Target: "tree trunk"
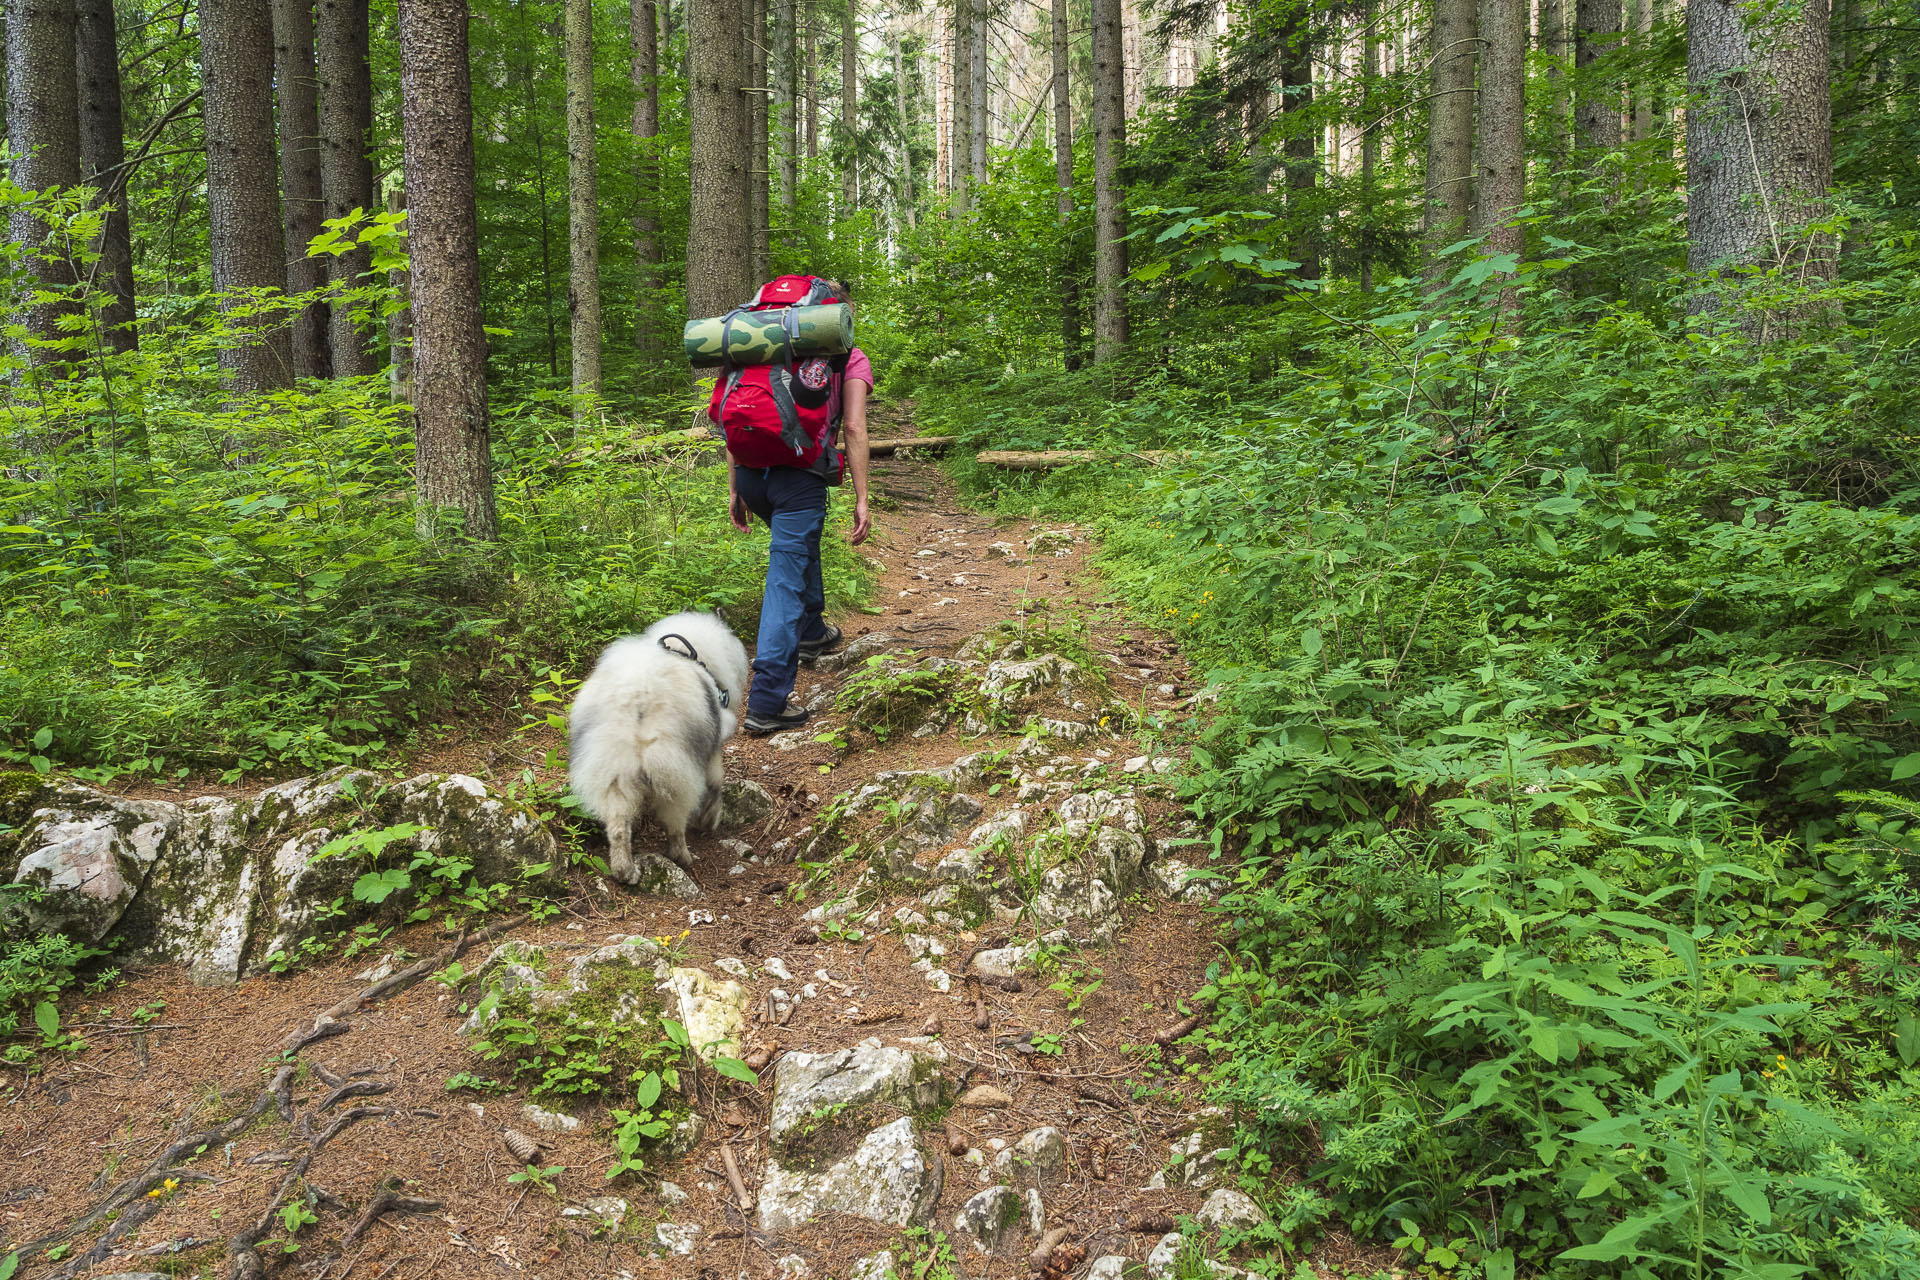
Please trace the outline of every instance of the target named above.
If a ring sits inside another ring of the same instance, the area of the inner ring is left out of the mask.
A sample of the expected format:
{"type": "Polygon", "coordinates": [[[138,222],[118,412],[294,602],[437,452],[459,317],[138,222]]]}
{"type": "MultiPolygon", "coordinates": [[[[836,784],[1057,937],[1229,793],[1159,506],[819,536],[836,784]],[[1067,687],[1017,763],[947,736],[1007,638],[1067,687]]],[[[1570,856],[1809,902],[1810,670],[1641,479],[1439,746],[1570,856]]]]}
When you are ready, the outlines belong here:
{"type": "MultiPolygon", "coordinates": [[[[324,211],[313,0],[272,0],[278,111],[283,227],[288,255],[285,286],[290,294],[304,294],[327,283],[327,263],[306,253],[309,243],[321,233],[324,211]]],[[[315,302],[293,314],[290,333],[295,375],[299,378],[331,377],[329,309],[325,302],[315,302]]]]}
{"type": "MultiPolygon", "coordinates": [[[[1379,130],[1365,127],[1360,139],[1360,173],[1361,223],[1358,231],[1359,283],[1363,294],[1370,295],[1373,287],[1373,265],[1375,246],[1376,178],[1379,150],[1379,130]]],[[[1364,30],[1362,37],[1362,99],[1361,118],[1363,126],[1371,126],[1374,119],[1374,85],[1380,74],[1380,47],[1375,30],[1375,6],[1372,0],[1365,0],[1361,13],[1364,30]]]]}
{"type": "MultiPolygon", "coordinates": [[[[389,269],[388,280],[401,305],[387,319],[389,350],[388,374],[390,399],[392,403],[412,406],[413,402],[411,283],[408,270],[400,268],[389,269]]],[[[406,211],[406,198],[403,188],[390,188],[385,195],[388,213],[399,214],[406,211]]]]}
{"type": "Polygon", "coordinates": [[[125,158],[122,104],[113,0],[78,0],[76,33],[81,181],[100,190],[100,201],[110,206],[96,248],[100,257],[95,269],[96,285],[111,298],[99,313],[107,344],[115,351],[132,351],[138,346],[130,223],[127,212],[126,176],[120,167],[125,158]]]}
{"type": "Polygon", "coordinates": [[[858,0],[846,0],[842,18],[841,51],[841,135],[844,141],[845,166],[842,175],[842,217],[850,217],[858,204],[859,178],[857,135],[858,77],[858,0]]]}
{"type": "Polygon", "coordinates": [[[1054,120],[1054,144],[1057,224],[1061,230],[1061,281],[1063,361],[1068,370],[1078,369],[1082,362],[1082,325],[1078,262],[1070,234],[1074,209],[1073,134],[1069,71],[1069,23],[1068,0],[1050,0],[1051,95],[1054,120]]]}
{"type": "Polygon", "coordinates": [[[988,138],[990,127],[987,63],[990,24],[987,0],[970,0],[968,67],[969,134],[968,143],[968,172],[974,185],[984,184],[987,179],[988,138]]]}
{"type": "Polygon", "coordinates": [[[486,339],[482,325],[466,0],[398,0],[404,163],[413,291],[416,524],[422,538],[432,539],[439,530],[441,510],[451,508],[462,516],[464,537],[474,541],[493,541],[499,537],[490,460],[490,427],[486,388],[486,339]]]}
{"type": "MultiPolygon", "coordinates": [[[[356,209],[374,212],[373,170],[370,152],[372,117],[368,0],[319,0],[317,28],[318,69],[321,88],[321,125],[323,144],[322,190],[327,219],[348,218],[356,209]]],[[[365,336],[356,325],[352,306],[337,303],[331,308],[330,335],[332,370],[337,378],[372,375],[379,365],[365,336]]],[[[370,250],[357,248],[328,260],[329,279],[336,288],[352,288],[363,284],[370,265],[370,250]]]]}
{"type": "MultiPolygon", "coordinates": [[[[1653,135],[1653,97],[1651,87],[1643,83],[1636,87],[1631,100],[1631,123],[1630,140],[1637,143],[1653,135]]],[[[1630,0],[1635,42],[1642,58],[1651,53],[1654,22],[1653,0],[1630,0]]]]}
{"type": "Polygon", "coordinates": [[[638,198],[633,223],[636,269],[635,345],[645,363],[660,356],[664,345],[659,296],[662,249],[659,236],[659,166],[657,152],[659,129],[659,50],[655,17],[659,0],[632,0],[630,11],[631,81],[634,97],[631,126],[636,145],[636,174],[638,198]]]}
{"type": "Polygon", "coordinates": [[[1124,288],[1128,270],[1124,192],[1121,182],[1126,136],[1124,65],[1122,59],[1122,0],[1093,0],[1092,10],[1095,230],[1094,362],[1104,363],[1124,354],[1128,341],[1128,320],[1124,288]]]}
{"type": "MultiPolygon", "coordinates": [[[[7,140],[13,149],[11,178],[15,186],[28,192],[79,185],[81,172],[75,0],[5,0],[7,140]]],[[[61,339],[60,318],[73,309],[66,303],[32,304],[25,313],[28,342],[24,355],[36,366],[65,361],[77,354],[36,344],[61,339]]],[[[10,215],[10,233],[15,244],[30,254],[47,241],[49,228],[29,208],[19,207],[10,215]]],[[[26,264],[40,285],[49,289],[69,288],[76,282],[71,262],[64,257],[34,257],[26,264]]]]}
{"type": "Polygon", "coordinates": [[[949,140],[949,179],[957,210],[964,213],[971,208],[970,160],[972,121],[970,79],[972,14],[973,0],[953,0],[954,17],[949,52],[950,135],[949,140]]]}
{"type": "MultiPolygon", "coordinates": [[[[1465,236],[1472,199],[1476,69],[1478,57],[1476,0],[1435,0],[1430,56],[1431,78],[1428,105],[1428,136],[1425,170],[1425,240],[1429,257],[1465,236]]],[[[1439,285],[1451,274],[1442,263],[1430,268],[1430,284],[1439,285]]]]}
{"type": "Polygon", "coordinates": [[[818,158],[819,94],[817,48],[817,17],[815,0],[805,0],[804,13],[805,113],[805,155],[810,164],[818,158]]]}
{"type": "Polygon", "coordinates": [[[1593,63],[1618,49],[1621,29],[1621,0],[1577,0],[1575,43],[1576,90],[1574,112],[1577,141],[1582,148],[1605,152],[1617,150],[1621,141],[1619,92],[1610,68],[1593,69],[1593,63]]]}
{"type": "Polygon", "coordinates": [[[564,11],[566,106],[568,135],[571,383],[576,421],[588,416],[601,389],[602,313],[599,286],[598,200],[593,73],[592,13],[590,0],[566,0],[564,11]]]}
{"type": "Polygon", "coordinates": [[[901,183],[897,198],[900,210],[901,226],[912,230],[916,219],[915,176],[912,153],[912,141],[914,130],[905,78],[904,36],[897,23],[891,38],[896,115],[899,141],[898,161],[901,183]]]}
{"type": "Polygon", "coordinates": [[[224,339],[219,356],[225,385],[236,396],[291,387],[293,375],[290,335],[282,323],[264,327],[262,319],[232,316],[248,306],[247,290],[281,290],[285,283],[285,241],[277,195],[272,92],[273,46],[269,12],[255,0],[198,0],[212,284],[222,312],[253,332],[224,339]]]}
{"type": "Polygon", "coordinates": [[[778,156],[776,197],[783,214],[783,233],[790,233],[797,196],[798,166],[796,35],[797,0],[776,0],[774,42],[772,47],[773,93],[775,116],[772,128],[774,147],[778,156]]]}
{"type": "MultiPolygon", "coordinates": [[[[1520,254],[1524,246],[1523,230],[1514,219],[1525,200],[1525,159],[1524,155],[1526,0],[1480,0],[1480,33],[1482,49],[1477,130],[1480,140],[1480,161],[1475,202],[1480,231],[1485,231],[1487,252],[1520,254]]],[[[1500,296],[1501,309],[1511,315],[1517,310],[1518,292],[1508,287],[1500,296]]]]}
{"type": "Polygon", "coordinates": [[[534,192],[538,209],[542,314],[549,378],[558,378],[558,345],[554,304],[553,232],[544,129],[541,116],[539,91],[536,81],[535,48],[533,33],[526,29],[527,7],[522,5],[516,8],[520,20],[518,69],[524,90],[523,117],[529,127],[534,153],[534,192]]]}
{"type": "Polygon", "coordinates": [[[1320,215],[1317,192],[1319,126],[1312,114],[1314,88],[1312,79],[1313,51],[1306,19],[1296,19],[1285,37],[1286,47],[1282,63],[1283,96],[1282,109],[1286,117],[1283,147],[1290,216],[1297,238],[1292,254],[1300,262],[1297,279],[1319,281],[1323,270],[1320,258],[1320,215]]]}
{"type": "Polygon", "coordinates": [[[1567,153],[1569,100],[1567,86],[1567,69],[1569,50],[1567,22],[1567,0],[1541,0],[1539,11],[1540,34],[1539,47],[1547,59],[1549,164],[1552,168],[1552,183],[1556,195],[1565,196],[1568,180],[1567,167],[1564,163],[1567,153]]]}
{"type": "MultiPolygon", "coordinates": [[[[1722,265],[1768,264],[1789,278],[1816,287],[1834,278],[1836,246],[1831,235],[1803,231],[1805,224],[1826,214],[1833,167],[1827,52],[1828,7],[1824,0],[1811,0],[1792,12],[1763,7],[1758,0],[1693,0],[1687,7],[1689,108],[1686,113],[1689,269],[1700,275],[1722,265]]],[[[1755,327],[1759,337],[1777,337],[1782,329],[1770,320],[1755,327]]],[[[1696,299],[1695,309],[1711,308],[1717,299],[1705,292],[1696,299]]]]}
{"type": "Polygon", "coordinates": [[[750,138],[750,170],[753,274],[756,281],[764,281],[771,276],[771,247],[769,223],[769,119],[767,87],[768,58],[767,54],[768,0],[745,0],[748,19],[747,40],[750,90],[747,95],[750,138]]]}
{"type": "Polygon", "coordinates": [[[686,264],[686,291],[690,317],[706,317],[724,313],[745,299],[754,285],[751,236],[747,93],[748,62],[741,37],[750,0],[696,0],[690,25],[691,78],[689,92],[691,199],[686,264]]]}

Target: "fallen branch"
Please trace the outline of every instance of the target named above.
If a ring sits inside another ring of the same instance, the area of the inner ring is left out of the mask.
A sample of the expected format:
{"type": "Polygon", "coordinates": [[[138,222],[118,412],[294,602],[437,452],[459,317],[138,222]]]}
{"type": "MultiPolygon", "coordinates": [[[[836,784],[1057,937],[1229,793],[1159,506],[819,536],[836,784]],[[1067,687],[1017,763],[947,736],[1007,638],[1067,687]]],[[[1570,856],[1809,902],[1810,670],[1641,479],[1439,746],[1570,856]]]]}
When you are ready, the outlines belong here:
{"type": "Polygon", "coordinates": [[[1154,467],[1183,456],[1173,451],[1148,451],[1124,453],[1106,453],[1093,450],[1073,449],[1036,451],[984,451],[976,454],[976,462],[1009,470],[1043,470],[1083,464],[1089,462],[1135,460],[1154,467]]]}
{"type": "Polygon", "coordinates": [[[746,1189],[738,1168],[730,1143],[722,1142],[720,1148],[721,1159],[728,1180],[734,1192],[739,1207],[743,1214],[750,1214],[753,1209],[753,1200],[746,1189]]]}

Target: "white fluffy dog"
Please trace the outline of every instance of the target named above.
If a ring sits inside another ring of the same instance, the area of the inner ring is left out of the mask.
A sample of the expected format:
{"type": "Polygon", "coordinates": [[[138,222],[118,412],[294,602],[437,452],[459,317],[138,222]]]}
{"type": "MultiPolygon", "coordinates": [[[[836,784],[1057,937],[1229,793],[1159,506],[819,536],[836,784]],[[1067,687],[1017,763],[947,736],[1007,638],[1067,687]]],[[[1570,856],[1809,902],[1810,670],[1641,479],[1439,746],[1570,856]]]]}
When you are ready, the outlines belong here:
{"type": "Polygon", "coordinates": [[[666,855],[685,869],[693,865],[685,833],[695,815],[709,831],[718,823],[724,777],[723,747],[742,714],[750,667],[743,646],[717,615],[687,612],[661,619],[639,636],[624,637],[605,649],[570,709],[570,786],[588,812],[604,824],[609,838],[611,874],[629,885],[639,878],[632,852],[632,824],[650,810],[667,834],[666,855]]]}

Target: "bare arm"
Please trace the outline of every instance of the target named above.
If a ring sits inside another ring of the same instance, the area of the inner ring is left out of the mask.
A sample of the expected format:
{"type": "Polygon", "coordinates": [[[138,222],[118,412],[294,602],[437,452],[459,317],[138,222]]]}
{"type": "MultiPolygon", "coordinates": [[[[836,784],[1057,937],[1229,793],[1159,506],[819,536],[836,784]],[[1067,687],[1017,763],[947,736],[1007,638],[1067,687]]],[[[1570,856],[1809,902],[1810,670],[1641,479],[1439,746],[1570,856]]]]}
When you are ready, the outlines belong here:
{"type": "Polygon", "coordinates": [[[850,544],[857,545],[865,541],[871,531],[868,496],[869,447],[866,417],[868,383],[858,379],[847,379],[843,388],[844,406],[843,425],[848,464],[853,480],[856,502],[854,524],[849,534],[850,544]]]}

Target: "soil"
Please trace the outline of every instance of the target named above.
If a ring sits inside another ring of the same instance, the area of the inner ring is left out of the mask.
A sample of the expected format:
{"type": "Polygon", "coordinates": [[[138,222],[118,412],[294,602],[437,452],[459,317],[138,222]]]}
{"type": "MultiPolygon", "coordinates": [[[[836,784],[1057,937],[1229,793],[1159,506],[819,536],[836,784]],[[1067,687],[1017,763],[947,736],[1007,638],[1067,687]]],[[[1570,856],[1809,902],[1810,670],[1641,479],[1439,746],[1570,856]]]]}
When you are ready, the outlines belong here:
{"type": "MultiPolygon", "coordinates": [[[[772,1277],[796,1255],[815,1277],[845,1277],[856,1259],[882,1247],[910,1253],[901,1232],[853,1216],[829,1217],[774,1239],[734,1205],[720,1149],[728,1145],[751,1192],[765,1168],[771,1068],[754,1088],[702,1073],[703,1141],[679,1161],[609,1183],[609,1109],[603,1100],[567,1107],[584,1122],[575,1133],[540,1133],[520,1113],[528,1094],[449,1092],[449,1077],[488,1072],[459,1034],[458,997],[432,980],[345,1012],[347,1030],[293,1054],[289,1124],[277,1104],[214,1148],[181,1161],[191,1176],[132,1198],[120,1221],[156,1211],[132,1231],[106,1222],[80,1234],[59,1260],[25,1259],[22,1276],[153,1271],[211,1277],[229,1274],[228,1240],[262,1216],[313,1136],[357,1106],[372,1108],[317,1150],[301,1184],[316,1207],[292,1254],[271,1241],[260,1250],[268,1273],[326,1280],[418,1280],[422,1277],[772,1277]],[[502,1145],[509,1127],[539,1138],[553,1190],[507,1181],[522,1165],[502,1145]],[[404,1196],[440,1203],[433,1212],[385,1214],[343,1245],[369,1198],[390,1178],[404,1196]],[[630,1202],[618,1231],[564,1211],[605,1194],[630,1202]],[[653,1227],[667,1220],[700,1228],[690,1256],[660,1256],[653,1227]],[[339,1083],[381,1088],[318,1111],[339,1083]],[[118,1229],[107,1256],[75,1268],[104,1233],[118,1229]],[[661,1201],[661,1178],[690,1193],[678,1206],[661,1201]]],[[[703,900],[688,902],[616,890],[585,869],[558,914],[508,935],[564,955],[627,934],[678,936],[691,965],[737,956],[752,966],[749,1050],[822,1050],[937,1031],[955,1087],[992,1083],[1011,1097],[1010,1106],[951,1109],[940,1126],[964,1151],[1050,1124],[1066,1134],[1068,1161],[1042,1184],[1049,1219],[1092,1259],[1113,1252],[1141,1260],[1159,1237],[1127,1230],[1129,1223],[1193,1212],[1204,1192],[1142,1189],[1202,1102],[1180,1049],[1141,1048],[1182,1016],[1177,1002],[1201,985],[1219,933],[1206,907],[1143,895],[1127,903],[1124,929],[1112,945],[1078,953],[1078,974],[1024,979],[1020,992],[984,987],[989,1026],[976,1030],[970,983],[940,994],[914,969],[898,935],[875,931],[857,942],[818,935],[799,921],[810,903],[790,893],[805,870],[772,856],[772,845],[808,824],[823,804],[882,770],[931,767],[1013,739],[946,734],[878,743],[856,732],[850,754],[810,741],[794,750],[739,736],[729,747],[729,776],[758,780],[778,798],[778,811],[756,829],[730,832],[760,855],[739,865],[712,835],[692,839],[703,900]],[[823,991],[775,1026],[764,993],[813,979],[823,991]],[[1020,1051],[1024,1033],[1058,1037],[1058,1057],[1020,1051]],[[759,967],[777,955],[797,981],[778,984],[759,967]]],[[[350,957],[336,957],[284,977],[253,977],[232,988],[193,987],[179,968],[142,969],[61,1008],[89,1048],[0,1074],[0,1239],[20,1243],[61,1231],[177,1138],[247,1111],[282,1062],[282,1048],[327,1008],[367,987],[378,951],[350,957]]],[[[1085,536],[1061,554],[1026,555],[1024,542],[1049,525],[996,521],[966,508],[937,469],[910,457],[875,462],[876,531],[864,550],[879,567],[878,614],[840,619],[850,641],[882,629],[930,654],[949,654],[970,635],[1034,609],[1084,618],[1088,644],[1107,659],[1116,696],[1179,725],[1193,682],[1171,640],[1126,621],[1088,562],[1085,536]],[[991,553],[995,541],[1022,547],[1013,560],[991,553]]],[[[543,766],[557,733],[509,739],[471,726],[412,762],[413,770],[465,771],[496,785],[543,766]]],[[[932,1223],[946,1231],[961,1203],[985,1183],[973,1163],[945,1154],[945,1187],[932,1223]]],[[[959,1255],[967,1277],[1026,1276],[1031,1239],[999,1256],[959,1255]]],[[[451,939],[428,923],[380,944],[402,963],[446,949],[451,939]]],[[[1063,750],[1114,764],[1165,745],[1114,736],[1063,750]]],[[[796,702],[837,687],[846,673],[805,670],[796,702]]],[[[1164,797],[1146,808],[1159,837],[1174,835],[1179,815],[1164,797]]],[[[989,925],[951,940],[959,952],[996,941],[989,925]]]]}

